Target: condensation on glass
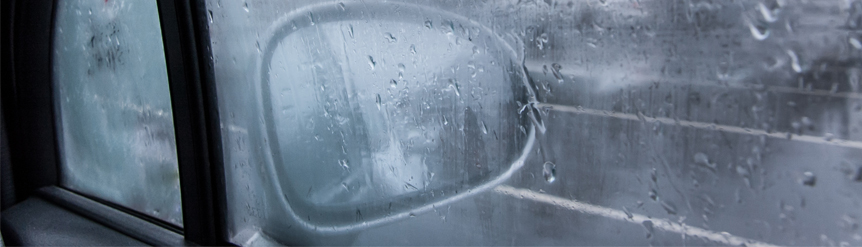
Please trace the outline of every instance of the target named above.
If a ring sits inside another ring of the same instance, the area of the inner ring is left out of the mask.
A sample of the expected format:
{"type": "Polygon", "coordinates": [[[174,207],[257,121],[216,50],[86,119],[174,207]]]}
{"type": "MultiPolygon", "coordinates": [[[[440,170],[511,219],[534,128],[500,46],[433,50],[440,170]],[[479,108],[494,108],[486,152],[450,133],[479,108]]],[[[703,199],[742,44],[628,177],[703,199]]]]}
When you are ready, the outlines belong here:
{"type": "Polygon", "coordinates": [[[53,69],[61,158],[61,183],[64,187],[109,201],[177,225],[182,225],[182,215],[174,131],[166,67],[156,2],[111,0],[71,1],[64,0],[57,3],[54,36],[53,69]]]}
{"type": "Polygon", "coordinates": [[[209,1],[206,5],[213,50],[226,167],[229,238],[241,245],[295,244],[428,245],[861,245],[859,208],[862,201],[862,96],[858,93],[862,58],[862,1],[753,0],[749,1],[664,0],[506,1],[209,1]]]}

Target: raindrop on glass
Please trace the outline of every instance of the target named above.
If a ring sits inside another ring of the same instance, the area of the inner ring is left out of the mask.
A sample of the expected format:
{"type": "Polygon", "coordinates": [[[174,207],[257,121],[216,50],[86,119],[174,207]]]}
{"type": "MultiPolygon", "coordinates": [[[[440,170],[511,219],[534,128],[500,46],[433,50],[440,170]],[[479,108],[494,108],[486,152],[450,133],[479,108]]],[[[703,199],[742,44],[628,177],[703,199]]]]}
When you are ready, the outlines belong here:
{"type": "Polygon", "coordinates": [[[815,186],[816,182],[816,177],[812,172],[808,171],[807,171],[803,173],[803,177],[800,180],[800,181],[803,185],[812,187],[815,186]]]}
{"type": "Polygon", "coordinates": [[[395,43],[397,40],[391,33],[387,32],[384,34],[384,38],[390,43],[395,43]]]}
{"type": "Polygon", "coordinates": [[[376,104],[379,111],[381,109],[382,99],[381,101],[381,97],[378,93],[376,96],[376,104]]]}
{"type": "Polygon", "coordinates": [[[765,27],[759,26],[761,25],[756,25],[748,20],[748,26],[750,31],[752,35],[756,40],[760,41],[764,40],[768,38],[770,34],[770,30],[765,27]]]}
{"type": "Polygon", "coordinates": [[[647,232],[646,238],[648,238],[648,239],[652,237],[652,234],[654,230],[654,226],[652,221],[648,220],[642,222],[642,224],[647,232]]]}
{"type": "Polygon", "coordinates": [[[662,206],[667,213],[671,215],[676,215],[677,213],[677,209],[675,205],[671,202],[663,200],[662,199],[661,204],[662,206]]]}
{"type": "Polygon", "coordinates": [[[373,57],[372,56],[368,56],[369,62],[368,62],[370,66],[371,70],[374,70],[376,65],[376,63],[373,57]]]}
{"type": "Polygon", "coordinates": [[[543,168],[543,176],[546,182],[550,184],[551,183],[553,183],[556,179],[556,173],[555,164],[549,161],[544,163],[543,168]]]}
{"type": "Polygon", "coordinates": [[[557,80],[558,83],[562,83],[564,81],[563,78],[563,77],[560,71],[562,68],[562,66],[561,65],[557,63],[553,63],[552,66],[552,71],[554,76],[557,80]]]}

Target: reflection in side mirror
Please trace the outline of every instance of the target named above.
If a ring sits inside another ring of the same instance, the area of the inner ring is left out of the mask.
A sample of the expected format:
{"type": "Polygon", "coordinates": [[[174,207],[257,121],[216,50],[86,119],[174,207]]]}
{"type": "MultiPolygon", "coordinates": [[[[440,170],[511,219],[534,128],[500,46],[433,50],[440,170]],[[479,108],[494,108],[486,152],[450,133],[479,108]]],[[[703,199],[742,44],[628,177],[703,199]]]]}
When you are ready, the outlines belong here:
{"type": "Polygon", "coordinates": [[[346,233],[407,217],[469,196],[491,188],[503,182],[522,166],[535,138],[531,116],[535,111],[521,109],[529,100],[532,91],[524,80],[523,67],[514,50],[490,29],[453,14],[414,5],[390,3],[330,4],[312,6],[293,11],[273,25],[260,45],[260,93],[263,100],[265,139],[274,164],[269,171],[271,182],[280,196],[284,215],[274,216],[284,228],[328,235],[346,233]]]}

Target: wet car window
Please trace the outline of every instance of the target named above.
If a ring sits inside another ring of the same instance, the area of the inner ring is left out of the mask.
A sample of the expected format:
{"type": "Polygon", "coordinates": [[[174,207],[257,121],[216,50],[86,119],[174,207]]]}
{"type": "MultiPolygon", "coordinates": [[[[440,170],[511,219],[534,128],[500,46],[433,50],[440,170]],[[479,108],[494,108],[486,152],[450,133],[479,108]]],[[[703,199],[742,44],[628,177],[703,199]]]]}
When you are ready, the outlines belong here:
{"type": "Polygon", "coordinates": [[[61,184],[66,188],[115,203],[177,225],[183,225],[174,132],[166,68],[156,1],[123,1],[119,0],[69,1],[57,2],[53,48],[53,76],[61,161],[61,184]]]}
{"type": "Polygon", "coordinates": [[[221,120],[227,183],[228,231],[231,240],[242,245],[294,244],[427,245],[860,245],[859,223],[862,182],[859,79],[862,66],[862,1],[723,1],[603,0],[569,1],[546,0],[478,1],[211,1],[206,2],[221,120]]]}

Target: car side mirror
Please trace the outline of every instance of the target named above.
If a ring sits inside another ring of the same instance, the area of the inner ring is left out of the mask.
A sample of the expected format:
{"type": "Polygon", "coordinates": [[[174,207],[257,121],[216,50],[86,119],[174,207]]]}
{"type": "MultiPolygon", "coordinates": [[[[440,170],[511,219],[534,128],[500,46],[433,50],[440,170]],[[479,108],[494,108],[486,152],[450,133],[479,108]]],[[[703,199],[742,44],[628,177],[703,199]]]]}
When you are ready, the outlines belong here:
{"type": "Polygon", "coordinates": [[[283,215],[277,217],[281,224],[320,234],[342,234],[405,218],[482,192],[501,184],[523,165],[535,139],[535,110],[525,110],[532,91],[516,51],[491,29],[457,15],[421,6],[400,3],[327,3],[305,7],[289,13],[274,24],[261,40],[258,85],[261,98],[263,135],[272,161],[268,171],[271,184],[280,195],[283,215]]]}

